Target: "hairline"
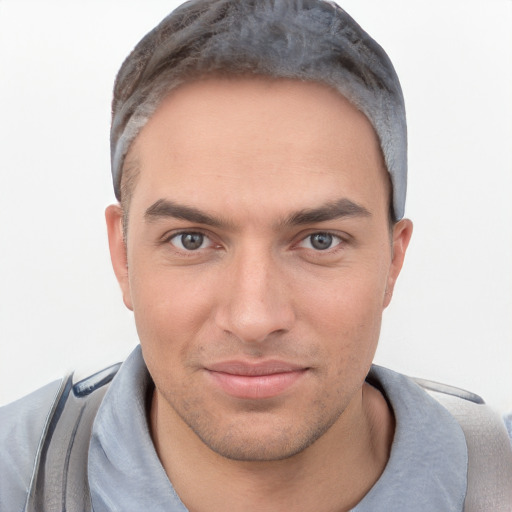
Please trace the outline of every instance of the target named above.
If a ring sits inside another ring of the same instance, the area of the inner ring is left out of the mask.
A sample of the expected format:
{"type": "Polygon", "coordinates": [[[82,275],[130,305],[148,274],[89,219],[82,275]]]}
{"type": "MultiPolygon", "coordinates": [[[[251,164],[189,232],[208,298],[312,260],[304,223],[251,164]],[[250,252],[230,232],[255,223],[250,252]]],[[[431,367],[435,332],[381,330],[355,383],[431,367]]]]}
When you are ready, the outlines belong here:
{"type": "Polygon", "coordinates": [[[386,168],[391,177],[393,217],[400,219],[404,213],[407,176],[407,137],[404,104],[400,84],[392,63],[383,49],[339,6],[327,0],[299,0],[287,2],[250,2],[226,0],[193,0],[178,7],[142,39],[124,62],[116,78],[112,105],[111,160],[115,196],[121,201],[124,162],[137,135],[169,92],[193,80],[214,75],[238,77],[244,75],[322,83],[336,90],[367,117],[377,134],[386,168]],[[274,38],[279,51],[268,52],[269,38],[274,38]]]}

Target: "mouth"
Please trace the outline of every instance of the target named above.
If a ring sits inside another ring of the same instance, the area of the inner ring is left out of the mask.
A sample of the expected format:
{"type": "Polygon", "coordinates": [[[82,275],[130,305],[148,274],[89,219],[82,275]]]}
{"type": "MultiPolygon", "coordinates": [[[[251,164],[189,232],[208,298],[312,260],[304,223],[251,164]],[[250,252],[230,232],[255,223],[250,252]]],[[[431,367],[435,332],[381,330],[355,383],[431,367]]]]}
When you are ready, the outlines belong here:
{"type": "Polygon", "coordinates": [[[285,393],[304,377],[309,368],[281,361],[273,360],[255,363],[250,363],[239,361],[229,361],[213,364],[205,368],[213,384],[225,393],[233,397],[242,399],[257,400],[272,398],[285,393]]]}

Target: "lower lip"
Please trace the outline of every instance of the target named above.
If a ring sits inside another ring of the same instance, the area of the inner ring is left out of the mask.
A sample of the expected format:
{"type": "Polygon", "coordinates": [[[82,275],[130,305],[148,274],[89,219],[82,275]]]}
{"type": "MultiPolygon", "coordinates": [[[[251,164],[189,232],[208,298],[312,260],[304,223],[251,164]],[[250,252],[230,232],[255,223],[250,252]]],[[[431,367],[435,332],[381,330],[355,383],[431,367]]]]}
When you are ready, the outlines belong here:
{"type": "Polygon", "coordinates": [[[208,372],[211,376],[216,384],[227,394],[237,398],[246,399],[263,399],[275,397],[285,392],[304,376],[307,370],[300,370],[296,371],[286,372],[267,375],[252,376],[236,375],[221,372],[211,371],[208,372]]]}

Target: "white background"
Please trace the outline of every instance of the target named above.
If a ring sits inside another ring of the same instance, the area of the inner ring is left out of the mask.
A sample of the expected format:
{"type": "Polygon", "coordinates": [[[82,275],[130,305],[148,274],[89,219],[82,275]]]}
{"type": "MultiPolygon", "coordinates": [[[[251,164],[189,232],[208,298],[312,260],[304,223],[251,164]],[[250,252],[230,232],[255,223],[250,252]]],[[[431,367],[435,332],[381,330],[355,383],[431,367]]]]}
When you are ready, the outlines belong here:
{"type": "MultiPolygon", "coordinates": [[[[110,266],[103,216],[104,207],[114,199],[110,182],[108,139],[111,89],[115,73],[132,46],[177,4],[171,1],[84,1],[0,0],[0,403],[11,401],[76,367],[93,370],[125,358],[138,341],[131,313],[125,310],[110,266]]],[[[447,382],[477,392],[500,411],[512,410],[512,2],[508,0],[347,0],[341,4],[383,45],[395,63],[405,92],[410,134],[410,180],[407,214],[415,223],[415,233],[392,306],[386,311],[377,362],[411,375],[447,382]]]]}

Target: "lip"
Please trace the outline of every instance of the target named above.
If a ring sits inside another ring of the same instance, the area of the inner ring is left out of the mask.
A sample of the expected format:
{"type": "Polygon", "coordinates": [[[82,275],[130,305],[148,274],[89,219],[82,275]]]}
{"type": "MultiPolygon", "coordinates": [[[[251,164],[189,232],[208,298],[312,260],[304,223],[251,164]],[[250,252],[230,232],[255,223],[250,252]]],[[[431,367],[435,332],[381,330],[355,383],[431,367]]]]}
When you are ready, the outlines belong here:
{"type": "Polygon", "coordinates": [[[275,397],[282,394],[303,378],[309,368],[277,360],[270,360],[265,362],[251,363],[239,361],[229,361],[213,364],[205,368],[214,385],[218,387],[224,392],[233,397],[243,399],[257,400],[275,397]]]}

